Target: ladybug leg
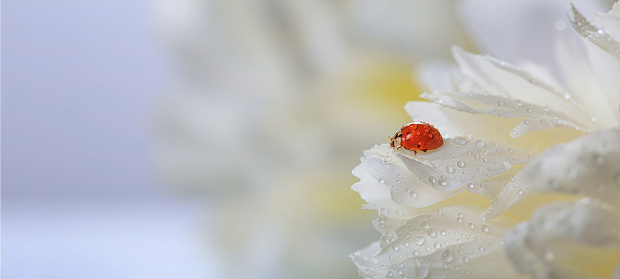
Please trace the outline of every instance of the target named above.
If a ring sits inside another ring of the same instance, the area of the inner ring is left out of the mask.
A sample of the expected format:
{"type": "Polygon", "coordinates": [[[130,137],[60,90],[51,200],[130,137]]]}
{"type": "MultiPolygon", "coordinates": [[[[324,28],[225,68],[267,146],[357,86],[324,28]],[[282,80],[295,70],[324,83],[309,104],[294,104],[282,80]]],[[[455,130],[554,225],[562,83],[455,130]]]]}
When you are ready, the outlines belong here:
{"type": "Polygon", "coordinates": [[[414,155],[417,155],[417,151],[414,150],[414,155]]]}

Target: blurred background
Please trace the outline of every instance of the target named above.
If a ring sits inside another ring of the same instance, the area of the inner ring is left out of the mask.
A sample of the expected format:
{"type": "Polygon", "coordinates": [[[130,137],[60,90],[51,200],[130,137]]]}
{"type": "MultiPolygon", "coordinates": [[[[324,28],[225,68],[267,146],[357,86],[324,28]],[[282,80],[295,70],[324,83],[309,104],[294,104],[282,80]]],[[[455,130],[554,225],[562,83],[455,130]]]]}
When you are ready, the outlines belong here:
{"type": "MultiPolygon", "coordinates": [[[[455,43],[468,50],[475,50],[459,16],[478,9],[486,1],[466,1],[474,4],[464,8],[456,0],[318,0],[100,0],[82,1],[4,0],[2,4],[2,275],[6,278],[359,278],[347,255],[378,239],[370,221],[377,213],[360,209],[364,202],[349,188],[356,180],[350,173],[364,150],[383,142],[410,119],[402,107],[423,92],[415,68],[426,61],[450,61],[449,46],[455,43]]],[[[510,32],[506,44],[522,38],[510,32]]]]}

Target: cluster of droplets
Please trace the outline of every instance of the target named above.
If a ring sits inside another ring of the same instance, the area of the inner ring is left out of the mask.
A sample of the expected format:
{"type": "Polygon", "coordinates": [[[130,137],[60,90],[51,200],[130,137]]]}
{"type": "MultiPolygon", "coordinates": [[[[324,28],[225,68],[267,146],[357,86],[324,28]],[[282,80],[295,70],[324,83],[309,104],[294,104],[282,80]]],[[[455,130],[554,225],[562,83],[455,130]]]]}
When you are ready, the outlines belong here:
{"type": "Polygon", "coordinates": [[[442,208],[435,213],[419,216],[406,222],[396,230],[396,240],[391,232],[388,236],[394,241],[382,244],[383,248],[377,257],[382,268],[387,270],[386,278],[427,278],[432,272],[437,277],[447,274],[450,270],[452,274],[459,269],[459,264],[474,262],[477,257],[502,245],[496,241],[480,241],[486,239],[494,239],[500,236],[500,232],[494,232],[490,226],[453,208],[442,208]],[[454,218],[460,226],[444,226],[450,223],[449,218],[454,218]]]}
{"type": "Polygon", "coordinates": [[[437,152],[438,156],[418,156],[428,161],[424,162],[420,162],[416,156],[411,158],[403,156],[403,160],[410,171],[414,173],[423,182],[433,187],[443,191],[451,191],[466,187],[471,190],[475,187],[474,183],[484,187],[484,179],[491,177],[508,170],[513,165],[528,163],[531,157],[523,152],[494,142],[475,139],[469,135],[466,137],[458,137],[451,139],[446,139],[443,150],[437,152]]]}
{"type": "Polygon", "coordinates": [[[600,47],[610,53],[620,58],[620,43],[613,38],[606,32],[602,29],[598,27],[592,22],[586,18],[573,6],[572,7],[573,17],[572,24],[575,30],[582,36],[600,47]]]}

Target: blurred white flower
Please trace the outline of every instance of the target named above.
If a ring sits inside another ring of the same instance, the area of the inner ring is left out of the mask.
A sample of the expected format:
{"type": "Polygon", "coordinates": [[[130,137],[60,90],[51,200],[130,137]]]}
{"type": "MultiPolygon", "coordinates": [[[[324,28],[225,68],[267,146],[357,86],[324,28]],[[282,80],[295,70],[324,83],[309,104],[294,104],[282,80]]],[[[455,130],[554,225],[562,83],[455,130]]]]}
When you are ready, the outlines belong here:
{"type": "MultiPolygon", "coordinates": [[[[434,66],[422,72],[435,91],[421,95],[434,102],[409,102],[405,108],[414,120],[432,123],[444,134],[445,142],[441,149],[415,155],[407,150],[394,150],[385,144],[366,151],[361,163],[353,172],[361,180],[352,186],[368,203],[365,208],[377,210],[380,217],[372,222],[381,235],[380,241],[350,255],[362,276],[368,278],[486,278],[599,278],[620,277],[620,109],[620,3],[608,13],[595,13],[591,23],[573,7],[571,24],[584,39],[574,36],[561,18],[552,20],[555,30],[538,28],[552,36],[553,45],[543,47],[552,56],[534,57],[535,62],[546,63],[554,57],[554,63],[543,65],[525,60],[518,54],[507,57],[519,66],[487,56],[475,55],[453,47],[453,55],[459,69],[436,76],[447,67],[434,66]]],[[[508,1],[518,8],[515,12],[533,11],[553,1],[525,2],[508,1]]],[[[464,1],[463,7],[477,4],[490,1],[464,1]]]]}

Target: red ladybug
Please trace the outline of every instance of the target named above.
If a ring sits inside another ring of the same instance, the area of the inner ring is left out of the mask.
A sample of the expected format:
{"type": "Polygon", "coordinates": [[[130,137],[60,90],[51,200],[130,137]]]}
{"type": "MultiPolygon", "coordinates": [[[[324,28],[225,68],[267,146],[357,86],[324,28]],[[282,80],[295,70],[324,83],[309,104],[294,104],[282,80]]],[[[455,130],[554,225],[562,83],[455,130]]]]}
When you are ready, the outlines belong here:
{"type": "Polygon", "coordinates": [[[398,149],[402,147],[408,150],[414,151],[414,154],[417,154],[417,151],[424,151],[436,149],[443,145],[443,139],[439,131],[433,125],[423,122],[414,122],[404,125],[393,137],[390,137],[390,144],[392,148],[398,149]]]}

